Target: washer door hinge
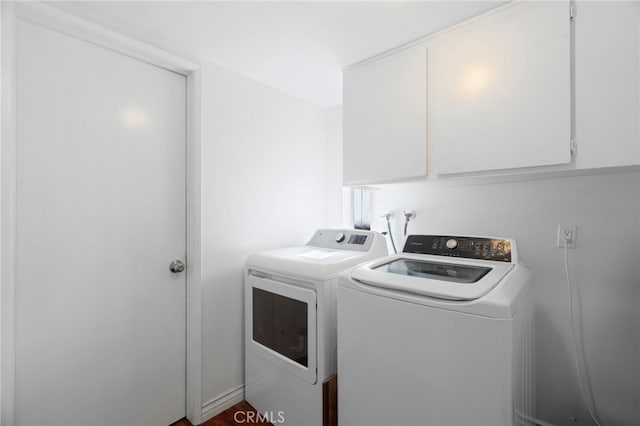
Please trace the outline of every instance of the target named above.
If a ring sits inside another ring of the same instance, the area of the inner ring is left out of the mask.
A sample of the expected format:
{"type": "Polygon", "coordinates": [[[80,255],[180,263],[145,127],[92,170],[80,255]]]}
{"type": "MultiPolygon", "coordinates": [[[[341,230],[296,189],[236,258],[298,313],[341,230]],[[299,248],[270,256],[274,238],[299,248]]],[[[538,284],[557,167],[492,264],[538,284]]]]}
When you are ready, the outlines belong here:
{"type": "Polygon", "coordinates": [[[572,156],[576,154],[577,150],[577,144],[575,138],[571,138],[570,141],[570,152],[572,156]]]}
{"type": "Polygon", "coordinates": [[[569,14],[570,20],[574,20],[576,16],[576,7],[574,3],[572,2],[570,5],[570,9],[569,14]]]}

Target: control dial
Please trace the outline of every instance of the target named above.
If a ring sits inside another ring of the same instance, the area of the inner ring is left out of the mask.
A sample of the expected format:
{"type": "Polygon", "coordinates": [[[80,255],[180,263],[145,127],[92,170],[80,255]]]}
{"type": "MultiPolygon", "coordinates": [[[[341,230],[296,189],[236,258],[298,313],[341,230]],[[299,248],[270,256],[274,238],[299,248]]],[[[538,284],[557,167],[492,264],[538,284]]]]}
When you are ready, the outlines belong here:
{"type": "Polygon", "coordinates": [[[345,239],[345,234],[341,232],[335,235],[335,241],[338,243],[340,243],[344,241],[345,239]]]}
{"type": "Polygon", "coordinates": [[[449,239],[448,241],[447,239],[446,246],[447,248],[452,250],[456,248],[458,245],[458,244],[457,240],[453,239],[449,239]]]}

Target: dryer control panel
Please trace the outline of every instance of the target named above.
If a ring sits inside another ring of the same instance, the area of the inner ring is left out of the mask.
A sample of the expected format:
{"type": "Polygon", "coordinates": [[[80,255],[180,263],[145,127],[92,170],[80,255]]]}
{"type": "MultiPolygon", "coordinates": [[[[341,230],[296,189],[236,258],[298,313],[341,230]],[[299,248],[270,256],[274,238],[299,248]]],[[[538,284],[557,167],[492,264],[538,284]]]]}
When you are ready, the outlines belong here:
{"type": "Polygon", "coordinates": [[[375,239],[380,238],[380,234],[370,231],[343,229],[321,229],[316,232],[307,245],[318,247],[333,249],[349,250],[366,252],[369,251],[375,239]]]}
{"type": "Polygon", "coordinates": [[[408,235],[403,251],[404,253],[412,253],[465,258],[507,262],[512,262],[512,247],[511,240],[507,239],[503,239],[480,237],[458,236],[426,235],[408,235]]]}

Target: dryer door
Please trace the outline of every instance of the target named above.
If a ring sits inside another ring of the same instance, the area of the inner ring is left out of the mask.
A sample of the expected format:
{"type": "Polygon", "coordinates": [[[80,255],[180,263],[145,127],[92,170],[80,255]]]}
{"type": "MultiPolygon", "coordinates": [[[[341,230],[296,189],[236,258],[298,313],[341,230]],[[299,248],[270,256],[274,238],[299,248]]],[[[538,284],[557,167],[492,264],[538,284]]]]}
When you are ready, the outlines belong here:
{"type": "Polygon", "coordinates": [[[316,293],[312,290],[266,278],[248,275],[245,298],[246,314],[246,343],[249,349],[266,360],[312,384],[317,382],[316,337],[316,293]]]}

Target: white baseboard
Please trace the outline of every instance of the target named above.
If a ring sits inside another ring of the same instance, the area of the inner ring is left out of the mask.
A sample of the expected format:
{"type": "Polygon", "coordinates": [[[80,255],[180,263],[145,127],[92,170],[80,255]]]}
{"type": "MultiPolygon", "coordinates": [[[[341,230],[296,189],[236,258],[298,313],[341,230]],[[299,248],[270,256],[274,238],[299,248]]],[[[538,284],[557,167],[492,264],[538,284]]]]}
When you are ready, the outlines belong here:
{"type": "Polygon", "coordinates": [[[244,400],[244,385],[240,385],[206,402],[202,406],[202,422],[205,422],[220,413],[238,403],[244,400]]]}

